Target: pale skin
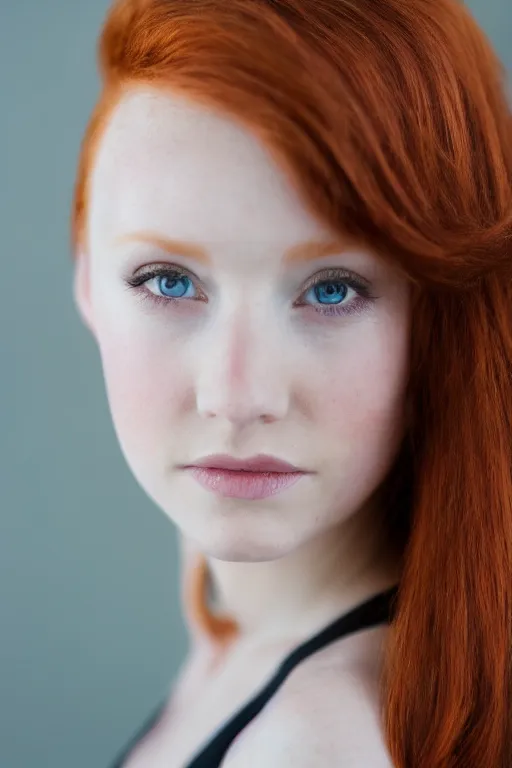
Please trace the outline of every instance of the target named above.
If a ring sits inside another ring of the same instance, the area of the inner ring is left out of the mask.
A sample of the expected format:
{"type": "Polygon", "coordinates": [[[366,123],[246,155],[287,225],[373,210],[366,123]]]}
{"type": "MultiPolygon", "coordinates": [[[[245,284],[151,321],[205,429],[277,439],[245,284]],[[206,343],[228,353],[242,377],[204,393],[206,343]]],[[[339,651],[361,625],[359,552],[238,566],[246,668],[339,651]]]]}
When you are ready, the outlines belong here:
{"type": "MultiPolygon", "coordinates": [[[[114,110],[94,164],[85,244],[77,255],[75,298],[82,317],[98,343],[112,416],[122,451],[138,483],[176,525],[185,549],[206,555],[221,607],[237,621],[242,631],[215,679],[207,677],[208,640],[198,637],[172,710],[130,766],[180,766],[214,727],[261,685],[287,651],[344,612],[400,580],[398,572],[372,522],[378,502],[375,493],[392,464],[404,432],[410,322],[410,290],[405,278],[375,254],[341,238],[311,213],[265,148],[233,119],[168,92],[131,87],[114,110]],[[226,453],[241,459],[264,452],[309,470],[297,485],[272,498],[247,501],[221,498],[198,485],[177,466],[212,453],[226,453]],[[181,734],[186,732],[186,707],[195,699],[195,722],[199,721],[197,698],[207,699],[208,685],[216,702],[225,697],[225,711],[205,712],[203,729],[190,727],[190,745],[179,747],[170,733],[181,716],[181,734]],[[170,302],[165,278],[151,278],[135,290],[125,282],[155,266],[181,270],[183,295],[170,302]],[[313,282],[340,290],[334,314],[313,282]]],[[[282,749],[299,768],[318,765],[320,760],[344,758],[344,765],[388,765],[378,726],[375,683],[385,626],[342,639],[300,666],[277,696],[272,719],[263,711],[230,748],[222,767],[285,766],[282,749]],[[317,698],[313,713],[300,702],[317,698]]]]}

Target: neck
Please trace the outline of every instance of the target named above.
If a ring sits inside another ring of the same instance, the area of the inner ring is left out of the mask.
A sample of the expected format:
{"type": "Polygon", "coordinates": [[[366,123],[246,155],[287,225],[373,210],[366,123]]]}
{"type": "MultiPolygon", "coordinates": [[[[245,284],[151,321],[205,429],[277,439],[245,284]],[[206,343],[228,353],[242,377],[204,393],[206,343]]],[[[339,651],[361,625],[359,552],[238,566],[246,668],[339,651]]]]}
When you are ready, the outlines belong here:
{"type": "Polygon", "coordinates": [[[368,509],[350,518],[336,529],[329,529],[290,552],[274,560],[258,562],[230,562],[206,557],[213,594],[210,604],[213,612],[229,616],[237,623],[242,637],[251,643],[259,644],[309,636],[325,624],[374,595],[398,583],[399,579],[398,561],[383,546],[382,534],[375,522],[375,510],[368,509]]]}

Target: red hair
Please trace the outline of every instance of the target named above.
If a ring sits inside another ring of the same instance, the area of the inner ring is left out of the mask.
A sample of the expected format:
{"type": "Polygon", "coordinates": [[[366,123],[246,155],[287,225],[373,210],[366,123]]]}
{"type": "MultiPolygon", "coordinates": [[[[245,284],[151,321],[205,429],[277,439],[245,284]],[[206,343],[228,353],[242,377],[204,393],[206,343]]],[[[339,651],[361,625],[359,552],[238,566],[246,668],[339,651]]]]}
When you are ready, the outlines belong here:
{"type": "MultiPolygon", "coordinates": [[[[83,142],[73,208],[73,248],[85,247],[89,173],[104,124],[125,87],[140,84],[172,89],[233,116],[263,140],[311,210],[341,235],[349,235],[401,268],[415,287],[408,395],[413,408],[410,427],[386,486],[386,504],[380,521],[402,564],[398,598],[388,640],[381,686],[383,731],[395,767],[404,768],[511,768],[512,758],[512,120],[505,89],[505,73],[486,38],[462,4],[452,0],[118,0],[109,11],[98,47],[104,88],[83,142]]],[[[205,573],[199,569],[186,594],[199,621],[209,622],[204,600],[205,573]]],[[[212,619],[211,629],[229,638],[235,625],[212,619]]]]}

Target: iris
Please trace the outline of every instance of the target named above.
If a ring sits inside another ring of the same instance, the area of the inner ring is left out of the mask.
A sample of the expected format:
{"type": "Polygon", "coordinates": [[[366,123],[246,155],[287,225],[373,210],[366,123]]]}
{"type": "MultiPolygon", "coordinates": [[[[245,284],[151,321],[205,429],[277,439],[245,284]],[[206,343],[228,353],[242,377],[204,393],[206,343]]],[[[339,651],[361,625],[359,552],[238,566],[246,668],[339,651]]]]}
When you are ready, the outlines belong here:
{"type": "Polygon", "coordinates": [[[346,296],[347,292],[347,285],[343,283],[324,282],[314,286],[314,294],[316,298],[320,303],[337,304],[342,302],[346,296]]]}
{"type": "Polygon", "coordinates": [[[162,295],[174,298],[183,298],[187,292],[187,290],[192,284],[190,279],[185,276],[181,276],[174,278],[164,275],[158,281],[158,287],[162,294],[162,295]]]}

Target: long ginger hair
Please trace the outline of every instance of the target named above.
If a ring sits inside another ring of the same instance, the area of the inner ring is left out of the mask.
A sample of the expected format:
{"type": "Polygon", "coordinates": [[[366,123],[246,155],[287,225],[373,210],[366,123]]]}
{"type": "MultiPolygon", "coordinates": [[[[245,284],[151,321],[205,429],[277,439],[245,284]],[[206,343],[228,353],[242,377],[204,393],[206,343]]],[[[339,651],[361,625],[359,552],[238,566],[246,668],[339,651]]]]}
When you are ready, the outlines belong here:
{"type": "MultiPolygon", "coordinates": [[[[387,482],[381,523],[402,564],[399,589],[389,633],[381,682],[382,725],[391,758],[396,768],[510,768],[512,761],[512,121],[506,94],[506,74],[483,33],[458,0],[120,0],[110,8],[98,45],[103,88],[82,144],[72,217],[73,252],[86,248],[86,220],[90,171],[105,122],[125,88],[138,84],[179,91],[240,121],[264,142],[312,212],[342,235],[349,235],[401,269],[415,287],[407,401],[411,403],[410,426],[387,482]]],[[[229,636],[235,625],[209,616],[204,603],[204,570],[197,571],[187,594],[210,631],[229,636]]]]}

